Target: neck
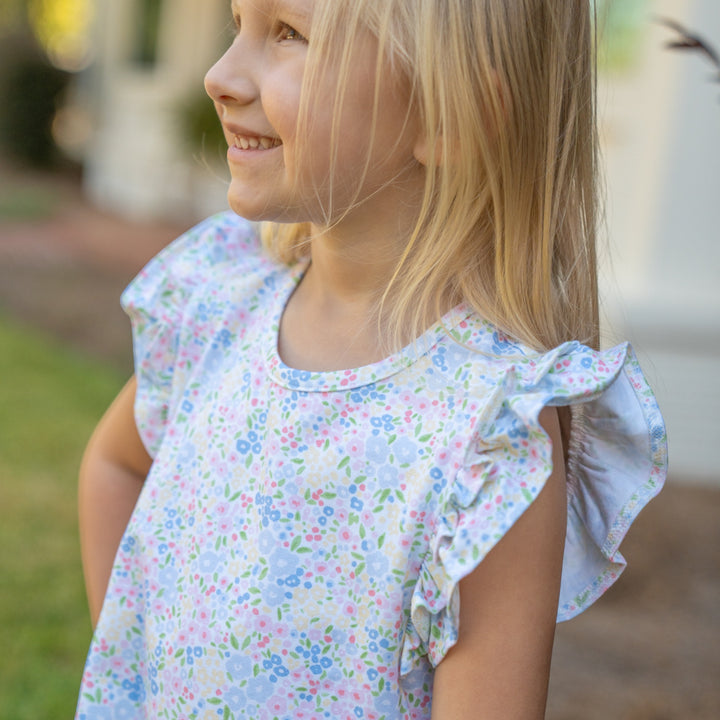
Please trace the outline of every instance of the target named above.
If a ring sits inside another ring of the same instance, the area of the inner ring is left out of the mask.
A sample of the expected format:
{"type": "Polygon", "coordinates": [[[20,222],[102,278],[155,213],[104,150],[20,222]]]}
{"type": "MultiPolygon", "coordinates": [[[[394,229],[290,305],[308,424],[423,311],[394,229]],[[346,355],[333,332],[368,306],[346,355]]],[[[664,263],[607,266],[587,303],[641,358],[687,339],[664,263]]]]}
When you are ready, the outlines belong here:
{"type": "Polygon", "coordinates": [[[406,177],[397,178],[328,226],[312,225],[311,256],[310,267],[288,302],[281,322],[279,349],[285,362],[298,369],[345,369],[371,363],[382,358],[384,343],[378,317],[379,303],[394,273],[417,220],[424,186],[422,171],[415,170],[406,177]]]}
{"type": "Polygon", "coordinates": [[[345,217],[330,226],[312,225],[311,258],[311,268],[303,282],[315,298],[337,304],[364,305],[368,307],[378,301],[391,279],[417,220],[417,202],[413,202],[398,189],[398,202],[392,204],[391,211],[379,214],[377,207],[356,207],[345,217]]]}

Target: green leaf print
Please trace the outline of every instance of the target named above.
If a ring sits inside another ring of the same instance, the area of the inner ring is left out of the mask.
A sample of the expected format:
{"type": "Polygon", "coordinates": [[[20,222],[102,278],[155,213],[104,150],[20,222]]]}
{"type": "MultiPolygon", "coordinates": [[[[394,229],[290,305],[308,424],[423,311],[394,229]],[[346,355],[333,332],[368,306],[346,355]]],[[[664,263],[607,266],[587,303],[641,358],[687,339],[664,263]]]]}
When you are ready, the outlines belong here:
{"type": "Polygon", "coordinates": [[[239,641],[235,635],[231,635],[230,640],[232,646],[235,650],[239,650],[239,641]]]}
{"type": "Polygon", "coordinates": [[[302,537],[298,535],[293,538],[293,539],[290,546],[290,550],[295,552],[300,545],[302,541],[302,537]]]}

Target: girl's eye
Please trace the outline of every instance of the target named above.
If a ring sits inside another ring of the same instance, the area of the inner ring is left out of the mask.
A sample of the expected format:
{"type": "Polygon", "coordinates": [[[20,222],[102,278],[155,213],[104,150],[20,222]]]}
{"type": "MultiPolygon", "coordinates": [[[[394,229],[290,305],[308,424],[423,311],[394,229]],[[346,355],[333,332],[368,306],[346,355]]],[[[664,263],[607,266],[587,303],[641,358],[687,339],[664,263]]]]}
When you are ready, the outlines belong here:
{"type": "Polygon", "coordinates": [[[278,39],[282,41],[294,41],[307,42],[306,38],[291,26],[286,23],[279,23],[278,39]]]}

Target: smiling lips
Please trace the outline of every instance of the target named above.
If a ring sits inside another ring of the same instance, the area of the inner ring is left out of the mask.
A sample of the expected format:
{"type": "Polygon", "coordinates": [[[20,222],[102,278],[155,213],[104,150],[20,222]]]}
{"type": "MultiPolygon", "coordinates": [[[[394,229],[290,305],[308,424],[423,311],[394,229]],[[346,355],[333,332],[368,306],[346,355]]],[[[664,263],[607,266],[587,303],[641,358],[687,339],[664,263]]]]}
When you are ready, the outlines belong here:
{"type": "Polygon", "coordinates": [[[277,138],[263,137],[249,136],[234,134],[234,146],[239,149],[244,150],[252,149],[261,150],[267,150],[282,145],[282,141],[277,138]]]}

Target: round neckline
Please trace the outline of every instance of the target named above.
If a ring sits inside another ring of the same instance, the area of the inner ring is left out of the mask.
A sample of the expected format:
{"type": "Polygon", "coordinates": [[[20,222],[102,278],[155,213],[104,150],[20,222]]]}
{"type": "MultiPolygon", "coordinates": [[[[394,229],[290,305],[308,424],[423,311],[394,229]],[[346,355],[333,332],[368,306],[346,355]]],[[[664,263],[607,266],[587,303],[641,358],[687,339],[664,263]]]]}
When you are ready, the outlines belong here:
{"type": "Polygon", "coordinates": [[[346,391],[359,388],[385,380],[411,366],[427,353],[453,329],[472,313],[464,303],[454,307],[413,342],[397,352],[375,363],[353,368],[324,371],[299,370],[286,365],[278,353],[278,346],[280,322],[289,298],[301,280],[309,265],[307,261],[299,263],[283,274],[272,305],[265,342],[265,355],[267,368],[272,381],[288,390],[308,392],[323,392],[346,391]]]}

